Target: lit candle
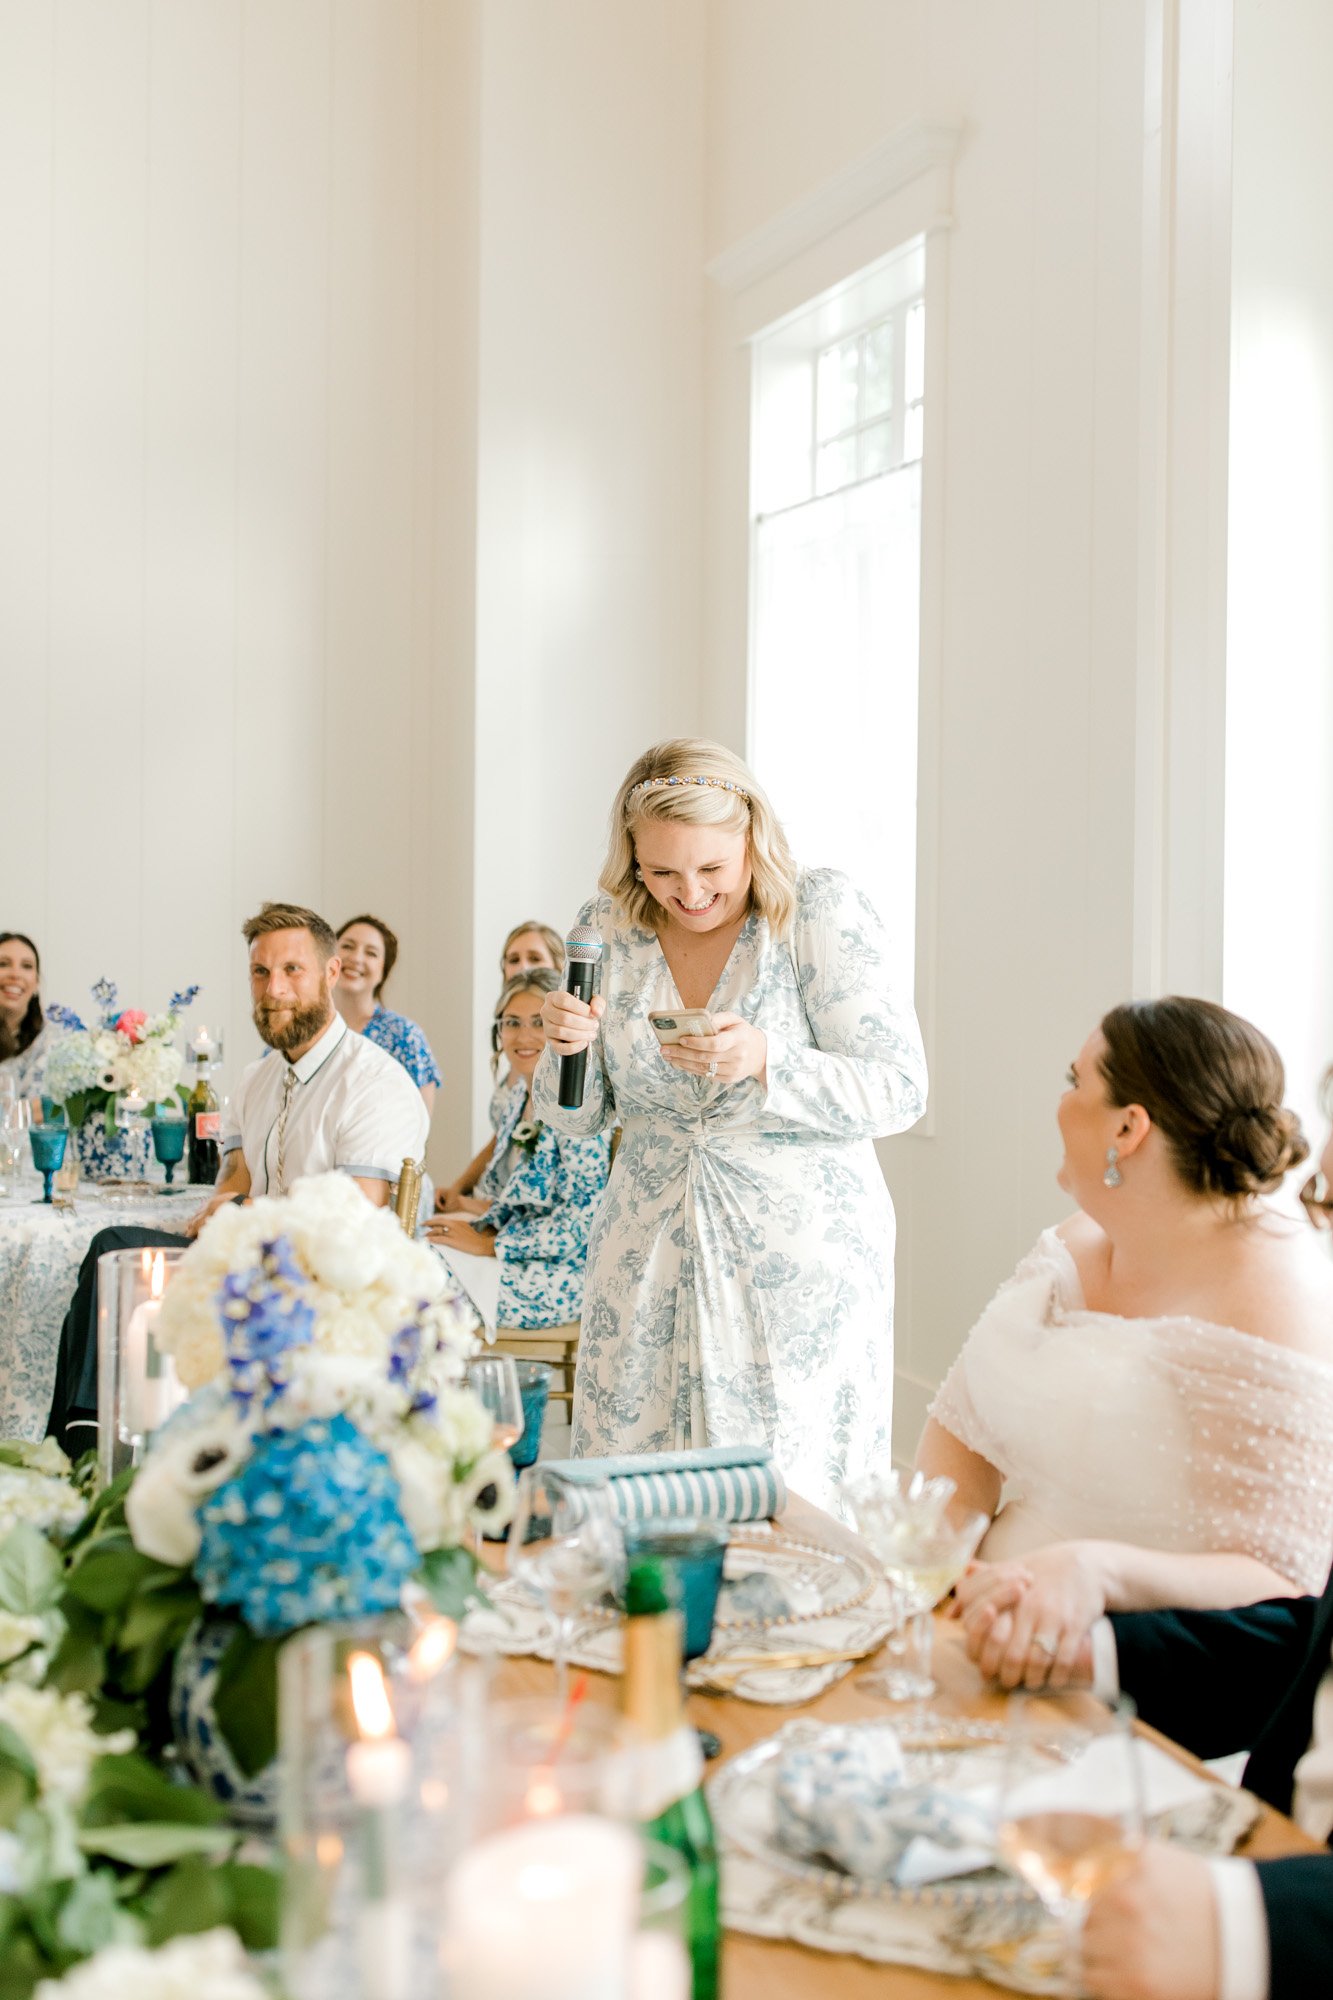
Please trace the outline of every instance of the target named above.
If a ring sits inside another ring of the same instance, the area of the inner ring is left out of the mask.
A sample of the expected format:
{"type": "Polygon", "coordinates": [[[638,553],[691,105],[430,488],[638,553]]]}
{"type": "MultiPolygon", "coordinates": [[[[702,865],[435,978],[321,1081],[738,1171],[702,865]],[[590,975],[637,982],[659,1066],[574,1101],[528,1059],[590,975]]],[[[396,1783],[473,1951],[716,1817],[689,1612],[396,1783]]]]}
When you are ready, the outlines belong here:
{"type": "Polygon", "coordinates": [[[368,2000],[409,2000],[412,1987],[412,1929],[410,1905],[401,1878],[397,1841],[402,1810],[412,1780],[412,1751],[397,1733],[380,1662],[371,1654],[357,1652],[348,1658],[351,1698],[360,1738],[348,1748],[346,1763],[349,1788],[356,1803],[363,1809],[363,1874],[358,1936],[363,1991],[368,2000]]]}
{"type": "Polygon", "coordinates": [[[641,1851],[636,1837],[624,1827],[585,1815],[559,1815],[501,1831],[465,1853],[446,1882],[442,1955],[454,2000],[625,2000],[642,1873],[641,1851]]]}
{"type": "Polygon", "coordinates": [[[136,1085],[122,1095],[120,1106],[120,1117],[126,1120],[132,1120],[143,1116],[146,1110],[146,1100],[136,1085]]]}
{"type": "Polygon", "coordinates": [[[127,1325],[121,1363],[122,1427],[131,1439],[142,1439],[163,1424],[174,1409],[186,1400],[188,1393],[177,1376],[172,1358],[158,1350],[152,1329],[160,1313],[165,1282],[165,1264],[163,1252],[143,1252],[143,1273],[149,1280],[150,1296],[132,1312],[127,1325]]]}
{"type": "Polygon", "coordinates": [[[191,1053],[195,1055],[211,1056],[214,1046],[209,1036],[206,1026],[201,1025],[189,1045],[191,1053]]]}
{"type": "Polygon", "coordinates": [[[641,1932],[632,1941],[628,1990],[629,2000],[691,2000],[692,1970],[688,1953],[680,1937],[664,1932],[641,1932]]]}

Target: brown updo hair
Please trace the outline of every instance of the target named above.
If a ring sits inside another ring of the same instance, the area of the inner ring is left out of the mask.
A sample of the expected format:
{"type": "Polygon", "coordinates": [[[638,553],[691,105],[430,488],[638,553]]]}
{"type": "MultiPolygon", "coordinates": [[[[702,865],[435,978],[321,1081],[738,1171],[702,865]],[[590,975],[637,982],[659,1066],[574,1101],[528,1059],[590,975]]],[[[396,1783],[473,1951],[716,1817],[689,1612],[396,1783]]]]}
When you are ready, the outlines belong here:
{"type": "Polygon", "coordinates": [[[370,914],[361,914],[348,920],[340,926],[336,936],[339,940],[354,925],[366,925],[376,930],[381,937],[384,953],[384,968],[382,976],[373,990],[373,998],[378,1001],[381,997],[397,959],[399,948],[397,936],[382,919],[370,914]]]}
{"type": "Polygon", "coordinates": [[[1270,1192],[1309,1152],[1297,1115],[1283,1105],[1284,1068],[1274,1045],[1254,1025],[1214,1002],[1175,996],[1123,1004],[1109,1011],[1100,1024],[1107,1046],[1100,1065],[1111,1102],[1118,1107],[1140,1104],[1167,1141],[1174,1166],[1187,1187],[1200,1195],[1239,1198],[1270,1192]]]}

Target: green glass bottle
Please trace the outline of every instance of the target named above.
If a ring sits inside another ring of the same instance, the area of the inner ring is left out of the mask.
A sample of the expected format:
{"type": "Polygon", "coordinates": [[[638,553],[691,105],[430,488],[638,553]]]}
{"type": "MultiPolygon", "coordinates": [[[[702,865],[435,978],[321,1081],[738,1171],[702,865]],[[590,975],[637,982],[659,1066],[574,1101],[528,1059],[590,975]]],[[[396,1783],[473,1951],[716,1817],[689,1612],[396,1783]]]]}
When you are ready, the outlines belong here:
{"type": "Polygon", "coordinates": [[[692,1964],[692,2000],[717,2000],[720,1990],[719,1869],[714,1825],[702,1784],[703,1760],[698,1735],[686,1719],[681,1692],[682,1618],[671,1599],[661,1563],[645,1557],[631,1563],[627,1584],[622,1707],[640,1736],[640,1815],[646,1835],[678,1851],[689,1867],[688,1942],[692,1964]]]}

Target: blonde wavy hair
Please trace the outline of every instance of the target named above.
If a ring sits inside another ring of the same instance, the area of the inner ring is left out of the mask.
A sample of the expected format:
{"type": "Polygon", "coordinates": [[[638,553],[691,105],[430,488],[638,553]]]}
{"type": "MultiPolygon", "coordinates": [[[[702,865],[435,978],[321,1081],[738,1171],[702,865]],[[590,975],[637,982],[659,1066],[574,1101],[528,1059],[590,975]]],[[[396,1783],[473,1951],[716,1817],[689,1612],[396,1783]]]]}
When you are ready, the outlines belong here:
{"type": "Polygon", "coordinates": [[[633,763],[617,794],[611,813],[608,850],[598,885],[633,923],[658,930],[665,920],[665,913],[636,873],[635,830],[646,821],[712,826],[746,834],[752,874],[751,906],[779,939],[788,933],[795,910],[797,871],[783,829],[762,789],[741,759],[722,745],[705,739],[674,739],[651,747],[633,763]],[[643,792],[634,790],[647,779],[681,779],[680,785],[643,792]],[[698,777],[715,781],[710,784],[685,783],[698,777]]]}

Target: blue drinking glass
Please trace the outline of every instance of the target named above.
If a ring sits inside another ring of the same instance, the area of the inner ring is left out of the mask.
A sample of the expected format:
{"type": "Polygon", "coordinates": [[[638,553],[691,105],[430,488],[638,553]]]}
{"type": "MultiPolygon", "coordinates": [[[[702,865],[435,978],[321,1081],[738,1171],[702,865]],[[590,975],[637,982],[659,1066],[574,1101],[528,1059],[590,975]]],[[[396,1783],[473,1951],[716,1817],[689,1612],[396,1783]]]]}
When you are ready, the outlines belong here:
{"type": "Polygon", "coordinates": [[[683,1661],[687,1663],[708,1651],[722,1579],[729,1534],[725,1523],[690,1522],[686,1523],[640,1523],[625,1527],[625,1546],[628,1561],[646,1555],[660,1564],[683,1617],[683,1661]]]}
{"type": "Polygon", "coordinates": [[[29,1136],[34,1166],[44,1177],[44,1195],[38,1200],[45,1204],[52,1204],[52,1179],[63,1163],[68,1137],[68,1125],[51,1123],[30,1127],[29,1136]]]}
{"type": "Polygon", "coordinates": [[[545,1414],[548,1402],[552,1369],[548,1364],[530,1361],[519,1361],[516,1365],[522,1403],[524,1428],[521,1438],[510,1449],[510,1458],[517,1471],[534,1463],[538,1457],[545,1414]]]}
{"type": "Polygon", "coordinates": [[[155,1156],[164,1167],[166,1185],[171,1187],[175,1168],[184,1155],[188,1128],[188,1120],[181,1116],[155,1116],[150,1123],[155,1156]]]}

